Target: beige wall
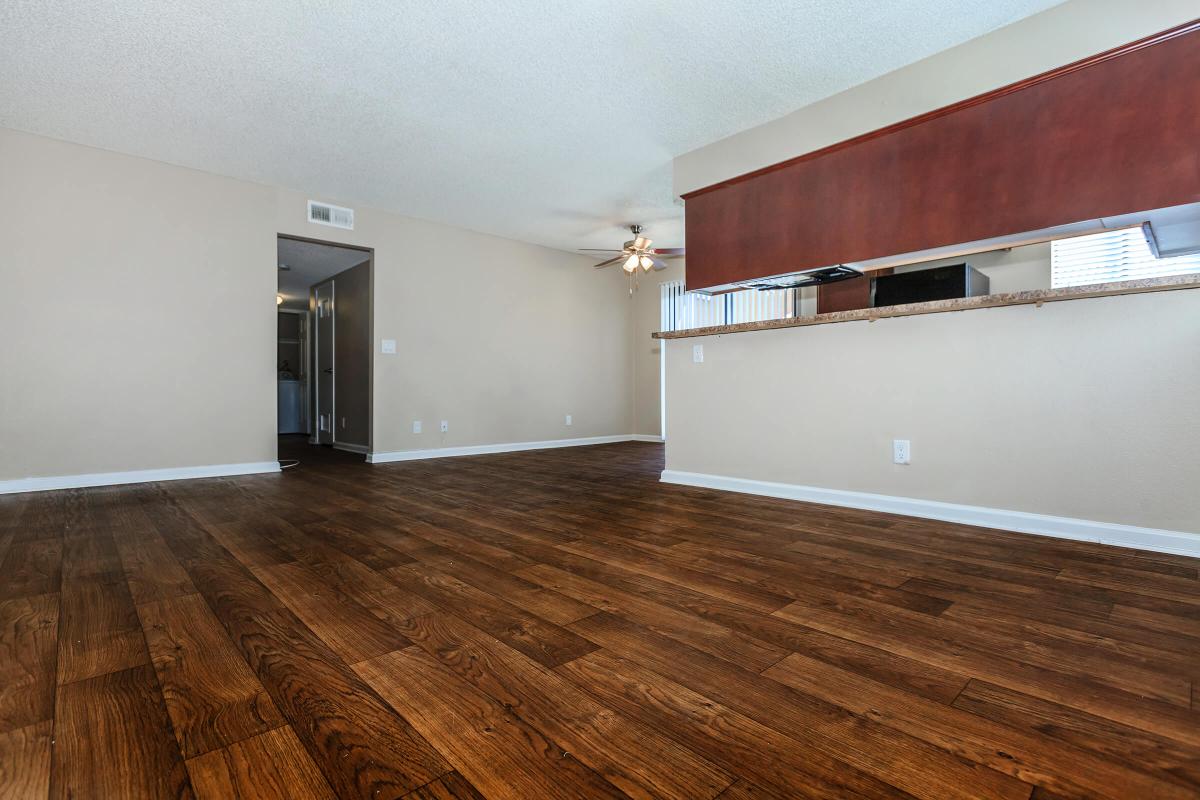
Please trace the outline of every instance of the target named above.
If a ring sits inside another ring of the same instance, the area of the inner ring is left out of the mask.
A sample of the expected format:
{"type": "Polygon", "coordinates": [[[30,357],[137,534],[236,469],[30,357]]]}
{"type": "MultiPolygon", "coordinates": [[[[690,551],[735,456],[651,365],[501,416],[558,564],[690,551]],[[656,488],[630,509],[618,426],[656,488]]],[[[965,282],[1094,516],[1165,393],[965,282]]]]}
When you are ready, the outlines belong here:
{"type": "MultiPolygon", "coordinates": [[[[591,258],[399,216],[357,206],[354,232],[306,222],[306,195],[280,190],[274,223],[278,232],[374,248],[374,358],[373,452],[384,452],[623,434],[631,432],[631,304],[619,270],[594,271],[591,258]],[[379,340],[397,339],[396,355],[381,354],[379,340]],[[412,420],[423,421],[423,434],[412,434],[412,420]],[[439,433],[440,420],[449,421],[449,433],[439,433]],[[574,418],[570,428],[563,421],[568,413],[574,418]]],[[[336,198],[320,198],[347,206],[336,198]]]]}
{"type": "Polygon", "coordinates": [[[764,481],[856,491],[1199,533],[1200,423],[1200,291],[1192,290],[970,311],[669,341],[667,469],[764,481]],[[910,439],[913,464],[899,467],[891,461],[892,439],[910,439]],[[692,363],[691,344],[704,345],[704,363],[692,363]]]}
{"type": "Polygon", "coordinates": [[[1198,14],[1195,0],[1072,0],[800,109],[785,117],[734,135],[674,159],[674,190],[679,195],[790,158],[991,90],[1194,19],[1198,14]]]}
{"type": "Polygon", "coordinates": [[[269,225],[275,208],[274,190],[185,169],[0,129],[0,280],[7,299],[0,326],[0,480],[275,460],[276,379],[275,234],[269,225]]]}
{"type": "MultiPolygon", "coordinates": [[[[1200,418],[1192,399],[1200,388],[1200,292],[1178,292],[894,319],[712,337],[668,343],[668,470],[880,494],[1200,533],[1200,508],[1191,497],[1200,481],[1200,459],[1195,458],[1200,418]],[[911,439],[914,459],[910,467],[891,464],[891,440],[911,439]],[[704,343],[705,363],[692,363],[691,343],[704,343]]],[[[680,194],[873,130],[1187,21],[1197,14],[1192,0],[1071,0],[1059,6],[674,160],[675,189],[680,194]]],[[[966,258],[989,275],[993,293],[1049,286],[1048,244],[966,258]]]]}
{"type": "MultiPolygon", "coordinates": [[[[662,283],[684,279],[685,264],[683,259],[670,263],[668,269],[650,276],[632,298],[634,327],[632,365],[633,373],[633,432],[642,435],[661,436],[661,378],[660,365],[661,341],[651,338],[650,334],[660,329],[661,318],[659,288],[662,283]]],[[[996,293],[1050,288],[1050,244],[1043,243],[902,267],[899,271],[922,269],[967,261],[989,277],[989,291],[996,293]]],[[[816,292],[812,289],[805,289],[799,314],[816,314],[816,292]]]]}
{"type": "Polygon", "coordinates": [[[588,258],[358,207],[355,232],[306,223],[305,195],[0,129],[0,278],[11,293],[8,312],[0,317],[0,480],[275,460],[276,234],[287,233],[375,247],[374,450],[383,451],[630,433],[632,422],[631,305],[619,275],[593,271],[588,258]],[[379,338],[398,339],[397,355],[380,355],[379,338]],[[411,420],[423,419],[425,434],[411,434],[411,420]],[[451,422],[448,435],[437,432],[441,419],[451,422]]]}

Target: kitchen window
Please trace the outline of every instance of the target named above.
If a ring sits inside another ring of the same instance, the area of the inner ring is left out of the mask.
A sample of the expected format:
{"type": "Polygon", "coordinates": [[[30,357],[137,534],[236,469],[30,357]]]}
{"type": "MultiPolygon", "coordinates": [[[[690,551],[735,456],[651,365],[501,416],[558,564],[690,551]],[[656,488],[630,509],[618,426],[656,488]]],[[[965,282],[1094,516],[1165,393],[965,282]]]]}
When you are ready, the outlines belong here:
{"type": "Polygon", "coordinates": [[[716,295],[708,295],[686,291],[683,280],[660,284],[661,314],[660,331],[673,331],[778,319],[796,316],[799,302],[799,289],[757,290],[745,290],[716,295]]]}
{"type": "Polygon", "coordinates": [[[1054,241],[1051,245],[1051,287],[1057,288],[1188,274],[1200,273],[1200,254],[1155,258],[1141,228],[1126,228],[1054,241]]]}

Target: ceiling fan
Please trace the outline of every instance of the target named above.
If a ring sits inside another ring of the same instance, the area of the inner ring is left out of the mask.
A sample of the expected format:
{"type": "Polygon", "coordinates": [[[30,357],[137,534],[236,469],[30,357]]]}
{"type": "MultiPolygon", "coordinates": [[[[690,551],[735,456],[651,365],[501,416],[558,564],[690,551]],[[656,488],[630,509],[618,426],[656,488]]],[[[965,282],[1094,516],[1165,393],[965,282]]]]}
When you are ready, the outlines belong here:
{"type": "Polygon", "coordinates": [[[651,248],[652,240],[641,235],[642,226],[636,224],[628,226],[634,238],[625,242],[621,250],[585,248],[580,252],[614,253],[615,256],[595,265],[595,268],[603,268],[620,262],[623,270],[632,276],[641,268],[643,272],[648,272],[652,269],[662,270],[668,267],[664,260],[679,258],[684,255],[684,248],[651,248]]]}

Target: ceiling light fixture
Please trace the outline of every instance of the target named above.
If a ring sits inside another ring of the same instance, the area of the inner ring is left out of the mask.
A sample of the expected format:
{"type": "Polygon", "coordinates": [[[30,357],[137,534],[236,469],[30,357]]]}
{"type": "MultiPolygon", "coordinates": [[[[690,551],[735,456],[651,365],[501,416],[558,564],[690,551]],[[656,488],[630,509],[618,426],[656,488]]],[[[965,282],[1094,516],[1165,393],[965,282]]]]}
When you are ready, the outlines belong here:
{"type": "Polygon", "coordinates": [[[633,238],[625,242],[620,250],[605,250],[585,249],[584,252],[602,252],[613,256],[594,266],[600,269],[612,265],[619,264],[629,277],[631,295],[637,286],[638,268],[647,273],[652,270],[663,270],[667,268],[666,259],[681,258],[684,254],[683,248],[652,248],[652,240],[642,235],[642,226],[631,224],[630,228],[633,238]]]}

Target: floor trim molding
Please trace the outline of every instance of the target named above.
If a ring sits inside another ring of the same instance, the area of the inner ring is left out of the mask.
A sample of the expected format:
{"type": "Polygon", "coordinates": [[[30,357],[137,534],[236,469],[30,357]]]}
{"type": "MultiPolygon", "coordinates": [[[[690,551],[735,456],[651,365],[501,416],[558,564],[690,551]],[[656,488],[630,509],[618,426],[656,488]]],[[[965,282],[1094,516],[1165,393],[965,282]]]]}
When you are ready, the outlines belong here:
{"type": "Polygon", "coordinates": [[[28,478],[0,481],[0,494],[43,491],[189,479],[271,473],[279,471],[279,461],[268,461],[144,470],[28,478]]]}
{"type": "Polygon", "coordinates": [[[663,438],[658,435],[633,434],[628,438],[632,441],[659,443],[663,443],[663,438]]]}
{"type": "Polygon", "coordinates": [[[1200,535],[1182,532],[1023,512],[902,497],[762,481],[664,469],[661,475],[662,482],[890,513],[1043,536],[1089,542],[1200,558],[1200,535]]]}
{"type": "Polygon", "coordinates": [[[367,454],[371,451],[368,445],[363,445],[350,443],[338,442],[332,442],[332,447],[342,451],[360,454],[367,454]]]}
{"type": "Polygon", "coordinates": [[[366,460],[371,463],[380,463],[499,453],[614,443],[633,441],[635,436],[627,434],[553,440],[491,444],[402,451],[369,453],[366,460]]]}

